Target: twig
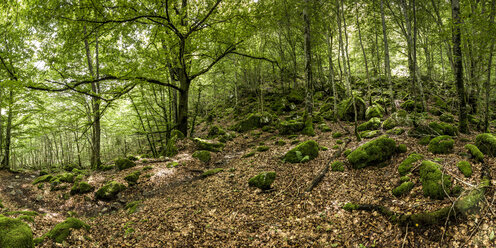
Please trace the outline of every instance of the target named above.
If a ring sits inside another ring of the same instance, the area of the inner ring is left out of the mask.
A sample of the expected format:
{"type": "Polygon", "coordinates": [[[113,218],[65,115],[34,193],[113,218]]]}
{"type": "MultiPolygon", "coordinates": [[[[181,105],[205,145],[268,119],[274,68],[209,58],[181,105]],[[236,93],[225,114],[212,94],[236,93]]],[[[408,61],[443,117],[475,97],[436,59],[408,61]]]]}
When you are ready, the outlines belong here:
{"type": "Polygon", "coordinates": [[[406,242],[406,241],[408,234],[408,229],[409,223],[407,223],[406,228],[405,234],[402,244],[401,248],[402,247],[403,248],[406,242]]]}

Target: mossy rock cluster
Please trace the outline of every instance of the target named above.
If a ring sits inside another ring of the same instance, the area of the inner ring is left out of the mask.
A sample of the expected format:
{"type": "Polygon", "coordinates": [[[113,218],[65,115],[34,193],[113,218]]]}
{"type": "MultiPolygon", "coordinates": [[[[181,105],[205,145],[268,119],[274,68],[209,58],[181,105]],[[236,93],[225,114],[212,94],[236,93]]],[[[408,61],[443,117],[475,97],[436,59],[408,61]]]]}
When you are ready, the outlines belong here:
{"type": "Polygon", "coordinates": [[[111,181],[103,186],[95,192],[95,198],[98,200],[106,200],[104,201],[112,200],[116,198],[119,192],[123,191],[126,187],[124,185],[114,181],[111,181]]]}
{"type": "Polygon", "coordinates": [[[290,92],[286,97],[287,101],[291,103],[298,104],[299,104],[303,103],[305,99],[304,90],[298,89],[294,89],[290,91],[290,92]]]}
{"type": "Polygon", "coordinates": [[[268,114],[253,113],[249,115],[244,119],[242,120],[237,124],[235,126],[235,130],[239,132],[244,132],[259,128],[261,128],[269,124],[273,121],[273,117],[272,116],[268,114]]]}
{"type": "Polygon", "coordinates": [[[469,177],[471,177],[472,173],[473,173],[471,164],[467,161],[461,161],[457,163],[457,166],[464,176],[468,178],[469,177]]]}
{"type": "Polygon", "coordinates": [[[384,113],[384,109],[379,105],[372,105],[367,108],[365,114],[365,118],[368,120],[374,117],[381,118],[383,117],[384,113]]]}
{"type": "Polygon", "coordinates": [[[420,154],[413,152],[415,153],[410,154],[398,167],[398,171],[401,176],[405,176],[406,175],[410,172],[413,167],[413,163],[414,163],[423,159],[425,157],[421,154],[420,154]]]}
{"type": "Polygon", "coordinates": [[[436,137],[429,142],[428,150],[434,154],[448,154],[452,152],[454,147],[454,141],[451,137],[446,135],[436,137]]]}
{"type": "Polygon", "coordinates": [[[303,119],[306,119],[304,123],[305,125],[305,126],[301,132],[303,134],[309,136],[315,136],[315,133],[313,124],[312,119],[305,114],[305,118],[303,119]]]}
{"type": "Polygon", "coordinates": [[[377,117],[373,117],[368,121],[361,124],[357,127],[357,131],[361,131],[374,130],[378,129],[381,125],[381,120],[377,117]]]}
{"type": "Polygon", "coordinates": [[[213,138],[224,135],[226,133],[220,126],[214,125],[212,126],[211,126],[208,132],[208,136],[209,138],[213,138]]]}
{"type": "Polygon", "coordinates": [[[299,133],[305,128],[305,123],[301,121],[295,120],[290,120],[288,121],[284,121],[279,123],[279,133],[282,135],[287,135],[299,133]]]}
{"type": "Polygon", "coordinates": [[[214,152],[218,152],[222,150],[224,148],[225,144],[220,142],[216,142],[208,140],[206,140],[198,138],[194,138],[193,140],[199,150],[204,150],[214,152]]]}
{"type": "Polygon", "coordinates": [[[444,113],[440,115],[439,119],[443,122],[449,123],[453,123],[455,122],[455,118],[452,114],[446,113],[444,113]]]}
{"type": "Polygon", "coordinates": [[[340,161],[334,161],[331,165],[331,171],[342,172],[344,171],[344,163],[340,161]]]}
{"type": "Polygon", "coordinates": [[[420,102],[414,103],[416,102],[412,100],[408,100],[404,102],[399,106],[403,109],[409,112],[415,111],[417,110],[421,110],[422,108],[422,104],[420,102]]]}
{"type": "Polygon", "coordinates": [[[211,159],[211,153],[209,151],[205,150],[198,150],[200,151],[195,151],[192,155],[192,157],[199,159],[201,162],[208,163],[211,159]]]}
{"type": "Polygon", "coordinates": [[[473,160],[474,160],[477,162],[484,162],[484,154],[480,151],[478,147],[472,144],[468,144],[464,146],[467,149],[471,156],[473,160]]]}
{"type": "Polygon", "coordinates": [[[476,139],[475,144],[479,149],[481,152],[489,156],[496,157],[496,137],[491,134],[487,133],[483,133],[476,136],[476,139]]]}
{"type": "Polygon", "coordinates": [[[385,132],[388,134],[393,135],[400,135],[404,133],[405,133],[405,129],[404,128],[400,128],[396,127],[396,128],[391,129],[385,132]]]}
{"type": "Polygon", "coordinates": [[[400,185],[392,190],[392,194],[397,197],[399,197],[407,194],[413,189],[414,185],[414,183],[412,182],[406,181],[408,182],[404,182],[400,185]]]}
{"type": "Polygon", "coordinates": [[[308,160],[312,160],[318,156],[319,147],[317,143],[318,142],[312,141],[314,140],[309,140],[302,143],[301,143],[286,153],[283,159],[285,162],[296,163],[300,163],[307,156],[308,156],[308,160]]]}
{"type": "Polygon", "coordinates": [[[82,181],[80,182],[76,182],[71,189],[70,194],[72,195],[79,194],[83,194],[91,192],[94,190],[94,187],[87,182],[82,181]]]}
{"type": "Polygon", "coordinates": [[[18,219],[9,218],[2,215],[0,215],[0,247],[5,248],[34,248],[33,239],[33,234],[29,225],[18,219]]]}
{"type": "Polygon", "coordinates": [[[382,136],[366,143],[356,149],[347,156],[348,160],[352,166],[352,168],[359,169],[369,166],[378,165],[388,160],[395,154],[396,148],[396,142],[392,139],[386,136],[382,136]]]}
{"type": "Polygon", "coordinates": [[[115,161],[115,164],[119,170],[124,170],[136,166],[136,164],[132,161],[127,158],[120,158],[115,161]]]}
{"type": "Polygon", "coordinates": [[[256,187],[262,190],[266,190],[270,189],[272,184],[274,181],[276,177],[276,173],[273,171],[269,172],[263,172],[249,179],[248,183],[250,187],[256,187]]]}
{"type": "Polygon", "coordinates": [[[360,137],[363,138],[368,139],[377,137],[381,135],[382,134],[380,130],[375,130],[371,131],[364,131],[359,133],[360,137]]]}
{"type": "Polygon", "coordinates": [[[50,239],[51,239],[57,243],[63,243],[71,233],[72,229],[79,229],[83,228],[89,231],[90,227],[90,226],[82,221],[78,219],[71,217],[69,217],[64,221],[58,224],[48,232],[45,236],[50,239]]]}
{"type": "Polygon", "coordinates": [[[445,198],[445,196],[451,192],[452,180],[451,176],[442,173],[441,169],[441,165],[431,161],[425,160],[422,164],[420,168],[420,179],[422,186],[424,196],[429,197],[433,199],[437,199],[441,200],[445,198]]]}
{"type": "Polygon", "coordinates": [[[386,130],[388,130],[398,126],[409,126],[411,123],[410,117],[409,119],[408,114],[405,110],[399,110],[396,112],[391,114],[391,116],[384,121],[382,125],[382,127],[386,130]]]}
{"type": "Polygon", "coordinates": [[[222,168],[214,168],[216,169],[212,169],[204,171],[201,175],[202,178],[203,176],[203,178],[217,174],[225,170],[222,168]]]}
{"type": "Polygon", "coordinates": [[[128,186],[132,186],[136,185],[138,181],[141,174],[141,172],[139,171],[134,171],[134,172],[130,174],[125,177],[124,176],[124,180],[128,183],[128,186]]]}
{"type": "Polygon", "coordinates": [[[438,134],[441,135],[445,135],[456,136],[458,133],[458,128],[453,125],[448,123],[442,122],[431,122],[430,124],[429,122],[429,127],[433,130],[438,134]]]}
{"type": "Polygon", "coordinates": [[[45,182],[49,182],[53,179],[53,175],[47,174],[48,175],[43,175],[38,177],[33,181],[33,185],[35,185],[39,183],[45,182]]]}
{"type": "MultiPolygon", "coordinates": [[[[349,98],[342,101],[338,104],[337,114],[339,119],[341,120],[348,121],[354,121],[355,117],[355,112],[353,104],[353,98],[349,98]]],[[[357,119],[360,120],[364,120],[365,118],[366,105],[363,99],[357,96],[354,96],[357,113],[357,119]]]]}

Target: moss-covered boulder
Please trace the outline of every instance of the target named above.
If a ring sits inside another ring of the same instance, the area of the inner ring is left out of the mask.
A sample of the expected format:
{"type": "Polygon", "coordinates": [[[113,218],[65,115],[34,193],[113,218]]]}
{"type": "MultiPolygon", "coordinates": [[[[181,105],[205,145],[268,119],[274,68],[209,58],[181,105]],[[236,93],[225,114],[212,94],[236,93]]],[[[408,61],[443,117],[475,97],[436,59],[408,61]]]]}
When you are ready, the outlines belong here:
{"type": "Polygon", "coordinates": [[[476,136],[476,139],[475,144],[479,149],[481,152],[489,156],[496,157],[496,137],[491,134],[487,133],[483,133],[476,136]]]}
{"type": "Polygon", "coordinates": [[[266,190],[270,189],[272,184],[274,181],[276,177],[276,173],[272,171],[270,172],[263,172],[249,179],[248,183],[250,187],[256,187],[262,190],[266,190]]]}
{"type": "Polygon", "coordinates": [[[290,92],[286,97],[287,101],[291,103],[298,104],[303,103],[303,102],[305,99],[305,92],[304,90],[294,89],[290,91],[290,92]]]}
{"type": "Polygon", "coordinates": [[[400,135],[404,133],[405,133],[405,129],[404,128],[400,128],[399,127],[391,129],[387,131],[386,130],[386,134],[395,135],[400,135]]]}
{"type": "Polygon", "coordinates": [[[382,127],[387,130],[391,129],[398,126],[409,126],[411,123],[410,117],[409,119],[408,114],[405,110],[398,110],[398,111],[394,113],[388,118],[383,122],[382,127]]]}
{"type": "Polygon", "coordinates": [[[210,138],[214,138],[218,136],[220,136],[226,134],[226,133],[220,126],[214,125],[212,126],[211,126],[208,132],[208,137],[210,138]]]}
{"type": "Polygon", "coordinates": [[[183,139],[185,138],[185,134],[184,134],[180,131],[176,129],[175,129],[171,131],[171,137],[175,137],[177,139],[183,139]]]}
{"type": "Polygon", "coordinates": [[[403,182],[402,184],[392,190],[392,194],[397,197],[399,197],[408,194],[414,186],[414,183],[412,182],[403,182]]]}
{"type": "Polygon", "coordinates": [[[71,189],[70,194],[72,195],[79,194],[83,194],[91,192],[94,190],[94,187],[87,182],[82,181],[80,182],[76,182],[71,189]]]}
{"type": "Polygon", "coordinates": [[[312,140],[309,140],[302,143],[301,143],[286,153],[284,157],[283,158],[284,161],[292,163],[300,163],[305,156],[308,156],[310,160],[315,159],[318,155],[319,148],[318,143],[312,140]]]}
{"type": "MultiPolygon", "coordinates": [[[[338,104],[337,115],[340,120],[350,121],[354,121],[355,115],[353,103],[351,96],[350,98],[346,99],[342,101],[338,104]]],[[[365,118],[366,105],[363,99],[357,96],[354,97],[355,100],[357,112],[357,119],[360,120],[364,120],[365,118]]]]}
{"type": "Polygon", "coordinates": [[[305,117],[305,126],[301,133],[308,136],[315,136],[315,134],[313,122],[311,118],[309,117],[305,117]]]}
{"type": "Polygon", "coordinates": [[[396,152],[399,153],[406,153],[407,151],[407,146],[405,144],[401,144],[396,147],[396,152]]]}
{"type": "Polygon", "coordinates": [[[204,150],[214,152],[218,152],[222,150],[224,148],[225,144],[223,143],[206,140],[198,138],[194,138],[193,140],[199,150],[204,150]]]}
{"type": "Polygon", "coordinates": [[[59,182],[73,183],[75,178],[75,175],[72,173],[66,172],[68,173],[63,173],[57,176],[57,178],[61,181],[59,182]]]}
{"type": "Polygon", "coordinates": [[[139,171],[134,171],[134,172],[130,174],[125,177],[124,176],[124,180],[128,183],[128,186],[133,186],[137,184],[137,180],[138,181],[141,174],[141,172],[139,171]]]}
{"type": "Polygon", "coordinates": [[[115,161],[115,164],[119,170],[122,170],[134,167],[135,166],[136,166],[135,162],[132,161],[126,158],[120,158],[115,161]]]}
{"type": "Polygon", "coordinates": [[[97,190],[95,194],[95,198],[98,200],[106,200],[106,201],[115,199],[116,198],[118,193],[122,191],[126,188],[124,185],[114,181],[111,181],[103,186],[99,189],[97,190]]]}
{"type": "Polygon", "coordinates": [[[429,127],[433,130],[438,134],[441,135],[445,135],[456,136],[458,133],[458,128],[453,125],[447,123],[441,122],[431,122],[430,124],[429,122],[429,127]]]}
{"type": "Polygon", "coordinates": [[[335,139],[339,138],[343,136],[343,133],[339,132],[334,132],[333,134],[332,132],[332,137],[335,139]]]}
{"type": "Polygon", "coordinates": [[[411,170],[413,167],[413,163],[414,163],[423,159],[425,157],[421,154],[420,154],[413,152],[415,153],[410,154],[398,167],[398,171],[401,176],[407,175],[411,170]]]}
{"type": "Polygon", "coordinates": [[[379,128],[381,124],[381,120],[375,116],[368,121],[361,124],[357,127],[357,131],[375,130],[379,128]]]}
{"type": "Polygon", "coordinates": [[[261,128],[273,122],[273,118],[274,117],[269,114],[252,113],[242,120],[237,124],[235,126],[235,130],[239,132],[244,132],[259,128],[261,128]]]}
{"type": "Polygon", "coordinates": [[[466,216],[467,215],[474,210],[477,209],[479,202],[481,202],[484,198],[485,189],[489,186],[489,180],[483,180],[476,188],[470,191],[463,195],[456,201],[454,206],[457,213],[461,214],[466,216]]]}
{"type": "Polygon", "coordinates": [[[455,118],[452,114],[448,113],[444,113],[440,115],[439,119],[443,122],[449,123],[453,123],[455,122],[455,118]]]}
{"type": "Polygon", "coordinates": [[[9,218],[2,215],[0,215],[0,247],[5,248],[34,248],[33,239],[33,235],[31,229],[27,224],[22,221],[18,219],[9,218]]]}
{"type": "Polygon", "coordinates": [[[424,196],[429,197],[433,199],[437,199],[441,200],[445,198],[445,196],[451,192],[452,180],[451,176],[442,173],[440,165],[434,162],[426,160],[422,162],[420,169],[420,179],[422,186],[424,196]]]}
{"type": "Polygon", "coordinates": [[[305,123],[301,121],[294,120],[290,120],[288,121],[284,121],[279,123],[279,132],[281,135],[285,135],[294,134],[301,132],[305,127],[305,123]]]}
{"type": "Polygon", "coordinates": [[[433,139],[429,142],[428,150],[434,154],[448,154],[452,152],[453,150],[454,145],[454,141],[450,136],[444,135],[443,136],[439,136],[433,139]]]}
{"type": "Polygon", "coordinates": [[[379,105],[370,105],[366,110],[365,114],[365,118],[368,120],[374,117],[382,118],[384,114],[384,109],[379,105]]]}
{"type": "Polygon", "coordinates": [[[209,151],[203,150],[199,150],[201,151],[195,151],[192,155],[192,157],[196,158],[205,163],[208,163],[211,159],[211,155],[209,151]]]}
{"type": "Polygon", "coordinates": [[[33,181],[33,185],[35,185],[39,183],[45,182],[49,182],[54,178],[53,175],[47,174],[48,175],[43,175],[39,177],[38,177],[33,181]]]}
{"type": "Polygon", "coordinates": [[[415,111],[417,110],[421,110],[422,108],[422,104],[419,102],[416,103],[416,102],[412,100],[408,100],[404,102],[399,106],[403,109],[409,112],[415,111]]]}
{"type": "Polygon", "coordinates": [[[64,221],[58,224],[46,234],[47,238],[51,239],[57,243],[63,243],[71,233],[72,229],[79,229],[83,228],[89,231],[90,227],[90,226],[82,221],[78,219],[71,217],[69,217],[64,221]]]}
{"type": "Polygon", "coordinates": [[[364,131],[359,133],[360,137],[363,138],[368,139],[377,137],[381,135],[382,134],[381,131],[377,130],[372,130],[374,131],[364,131]]]}
{"type": "Polygon", "coordinates": [[[470,177],[472,174],[473,173],[471,164],[467,161],[461,161],[457,163],[457,166],[462,173],[465,177],[470,177]]]}
{"type": "Polygon", "coordinates": [[[331,171],[343,172],[344,170],[344,163],[340,161],[334,161],[331,165],[331,171]]]}
{"type": "Polygon", "coordinates": [[[219,173],[225,170],[222,168],[214,168],[216,169],[212,169],[204,171],[201,175],[201,177],[206,177],[214,175],[219,173]]]}
{"type": "Polygon", "coordinates": [[[396,150],[396,142],[392,139],[386,136],[382,136],[366,143],[356,149],[347,156],[348,160],[354,169],[360,169],[365,167],[374,165],[378,165],[390,159],[394,154],[396,150]]]}
{"type": "Polygon", "coordinates": [[[465,147],[468,151],[473,159],[477,162],[483,162],[484,160],[484,155],[478,148],[478,147],[472,144],[469,144],[465,145],[465,147]]]}

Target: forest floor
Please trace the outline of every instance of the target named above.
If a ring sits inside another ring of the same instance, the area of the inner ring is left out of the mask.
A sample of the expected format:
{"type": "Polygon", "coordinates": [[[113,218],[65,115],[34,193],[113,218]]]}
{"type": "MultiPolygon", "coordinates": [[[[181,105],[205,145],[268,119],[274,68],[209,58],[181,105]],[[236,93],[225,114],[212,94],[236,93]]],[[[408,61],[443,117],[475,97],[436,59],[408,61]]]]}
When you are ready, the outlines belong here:
{"type": "MultiPolygon", "coordinates": [[[[39,247],[463,247],[495,247],[494,234],[496,230],[496,191],[493,187],[486,193],[487,201],[479,211],[467,218],[458,218],[436,226],[402,226],[395,224],[377,212],[356,211],[350,212],[341,209],[345,203],[352,202],[383,205],[397,212],[406,213],[415,213],[451,205],[450,199],[432,200],[423,196],[421,185],[417,176],[412,179],[416,186],[406,197],[397,198],[391,194],[391,190],[399,185],[398,165],[412,152],[422,153],[427,160],[437,158],[444,167],[446,173],[454,177],[457,184],[461,184],[466,188],[479,183],[481,164],[473,163],[474,172],[471,178],[465,178],[456,166],[456,162],[464,159],[458,153],[467,151],[463,146],[474,141],[476,135],[459,135],[456,140],[454,152],[446,155],[434,155],[407,134],[390,136],[399,144],[407,144],[408,152],[396,155],[383,167],[369,167],[359,170],[352,169],[345,163],[345,172],[328,172],[320,184],[309,193],[303,193],[312,180],[329,161],[336,151],[337,139],[332,138],[331,132],[316,131],[315,138],[301,135],[291,139],[258,130],[238,135],[233,141],[228,141],[223,151],[216,153],[208,164],[204,164],[190,155],[195,151],[193,141],[186,139],[179,143],[180,153],[171,159],[180,163],[176,168],[167,168],[168,160],[149,160],[147,164],[137,160],[137,166],[123,171],[94,172],[85,179],[97,188],[112,179],[125,184],[123,178],[132,171],[141,170],[146,166],[153,166],[151,170],[143,172],[138,185],[130,187],[120,193],[118,199],[110,202],[96,201],[93,193],[63,198],[69,190],[51,192],[49,187],[39,188],[31,183],[38,173],[18,173],[0,172],[0,198],[7,210],[32,210],[40,213],[30,225],[35,237],[39,237],[70,215],[78,217],[91,226],[90,230],[73,230],[66,242],[58,245],[47,239],[39,247]],[[320,151],[317,158],[303,164],[283,163],[280,158],[298,141],[310,140],[316,140],[320,146],[330,147],[328,151],[320,151]],[[248,179],[263,171],[276,171],[277,175],[272,191],[264,192],[248,186],[248,179]],[[241,157],[263,143],[271,148],[266,152],[257,152],[253,157],[241,157]],[[137,212],[131,214],[124,207],[129,201],[141,201],[137,212]],[[223,172],[204,178],[200,177],[201,172],[212,168],[224,168],[223,172]],[[285,139],[286,145],[281,146],[274,144],[277,139],[285,139]]],[[[486,158],[492,178],[496,178],[496,158],[486,158]]],[[[350,133],[339,140],[352,139],[346,148],[354,149],[367,140],[357,143],[350,133]]],[[[338,124],[327,122],[333,131],[346,132],[338,124]]],[[[337,159],[345,162],[344,156],[337,159]]],[[[414,170],[414,175],[418,175],[418,170],[414,170]]]]}

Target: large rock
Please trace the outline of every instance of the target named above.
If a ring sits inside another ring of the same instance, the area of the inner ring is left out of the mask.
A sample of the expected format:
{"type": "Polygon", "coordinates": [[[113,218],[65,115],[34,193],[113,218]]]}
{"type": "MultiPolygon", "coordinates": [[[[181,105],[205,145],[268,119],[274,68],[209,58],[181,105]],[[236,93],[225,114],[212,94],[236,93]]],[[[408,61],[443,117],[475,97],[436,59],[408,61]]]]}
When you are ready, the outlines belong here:
{"type": "Polygon", "coordinates": [[[30,226],[18,219],[14,219],[10,218],[0,215],[0,247],[5,248],[34,248],[33,241],[33,236],[30,226]]]}
{"type": "Polygon", "coordinates": [[[74,184],[70,191],[71,195],[78,194],[83,194],[91,192],[94,190],[94,187],[92,186],[88,183],[83,181],[84,182],[78,182],[74,183],[74,184]]]}
{"type": "Polygon", "coordinates": [[[90,226],[78,219],[71,217],[69,217],[64,221],[58,224],[51,230],[46,234],[47,237],[51,239],[57,243],[63,243],[71,233],[72,228],[73,229],[79,229],[83,228],[89,231],[90,227],[90,226]]]}
{"type": "Polygon", "coordinates": [[[445,196],[451,192],[452,181],[451,176],[442,173],[440,165],[434,162],[426,160],[422,162],[420,169],[420,178],[424,195],[429,197],[433,199],[437,199],[441,200],[445,198],[445,196]]]}
{"type": "Polygon", "coordinates": [[[216,142],[208,140],[205,140],[198,138],[193,139],[193,140],[199,150],[204,150],[208,151],[217,152],[221,151],[225,145],[224,143],[216,142]]]}
{"type": "Polygon", "coordinates": [[[396,142],[392,139],[386,136],[382,136],[366,143],[356,149],[347,156],[348,161],[349,161],[353,168],[358,169],[363,168],[368,166],[377,165],[382,163],[388,160],[395,154],[396,148],[396,142]]]}
{"type": "MultiPolygon", "coordinates": [[[[341,120],[350,121],[354,121],[355,115],[353,103],[351,96],[350,98],[344,100],[339,103],[338,106],[337,114],[339,119],[341,120]]],[[[357,112],[357,119],[359,120],[363,120],[365,119],[365,115],[366,107],[364,100],[362,98],[355,96],[355,100],[357,112]]]]}
{"type": "Polygon", "coordinates": [[[267,190],[271,188],[271,184],[274,182],[276,175],[276,173],[272,171],[270,172],[264,172],[257,175],[249,179],[249,186],[254,187],[256,187],[262,190],[267,190]]]}
{"type": "Polygon", "coordinates": [[[294,148],[287,152],[283,158],[284,161],[292,163],[300,163],[307,155],[309,160],[316,158],[318,155],[319,148],[318,143],[312,140],[310,140],[302,143],[301,143],[294,148]]]}
{"type": "Polygon", "coordinates": [[[398,167],[398,171],[401,176],[407,175],[411,170],[413,167],[413,163],[423,159],[425,157],[421,154],[420,154],[413,152],[415,153],[410,154],[398,167]]]}
{"type": "Polygon", "coordinates": [[[305,123],[301,121],[294,120],[290,120],[288,121],[284,121],[280,123],[279,124],[279,133],[282,135],[295,134],[301,132],[305,127],[305,123]]]}
{"type": "Polygon", "coordinates": [[[115,161],[115,164],[119,170],[123,170],[126,169],[136,166],[136,164],[132,161],[126,158],[120,158],[115,161]]]}
{"type": "Polygon", "coordinates": [[[237,124],[235,126],[236,131],[240,132],[244,132],[255,129],[260,128],[271,123],[273,118],[272,116],[268,114],[252,113],[242,120],[237,124]]]}
{"type": "Polygon", "coordinates": [[[496,157],[496,137],[495,137],[491,134],[488,133],[485,133],[477,135],[475,145],[478,147],[481,152],[487,155],[494,157],[496,157]]]}
{"type": "Polygon", "coordinates": [[[439,136],[433,139],[429,142],[428,150],[434,154],[448,154],[452,152],[453,150],[454,145],[454,141],[450,136],[444,135],[443,136],[439,136]]]}
{"type": "Polygon", "coordinates": [[[122,191],[126,188],[123,184],[118,183],[114,181],[111,181],[99,189],[95,194],[95,198],[99,200],[112,200],[116,198],[118,193],[122,191]]]}
{"type": "Polygon", "coordinates": [[[368,121],[359,125],[357,128],[357,131],[361,131],[374,130],[378,129],[381,125],[381,120],[377,117],[373,117],[368,121]]]}
{"type": "Polygon", "coordinates": [[[366,109],[365,116],[367,120],[368,120],[374,117],[382,118],[384,114],[384,109],[379,105],[372,105],[366,109]]]}
{"type": "Polygon", "coordinates": [[[397,126],[409,126],[411,123],[411,121],[406,111],[404,110],[398,110],[398,111],[392,114],[391,115],[389,118],[384,121],[382,125],[384,129],[388,130],[393,128],[397,126]]]}

